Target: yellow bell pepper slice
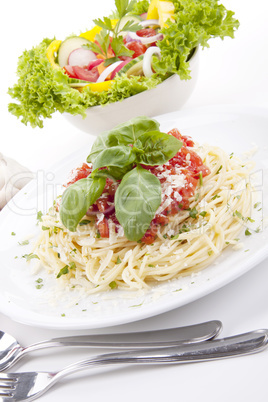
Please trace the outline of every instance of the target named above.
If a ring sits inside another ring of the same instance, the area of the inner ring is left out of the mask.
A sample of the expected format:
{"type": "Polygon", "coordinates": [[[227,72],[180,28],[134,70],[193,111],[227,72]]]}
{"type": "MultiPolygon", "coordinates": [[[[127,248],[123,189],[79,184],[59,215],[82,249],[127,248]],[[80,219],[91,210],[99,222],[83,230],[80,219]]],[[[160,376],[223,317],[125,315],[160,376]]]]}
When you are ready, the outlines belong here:
{"type": "Polygon", "coordinates": [[[60,40],[55,40],[51,42],[46,51],[46,55],[49,61],[53,68],[60,68],[60,66],[59,65],[55,63],[55,54],[59,49],[61,42],[60,40]]]}
{"type": "Polygon", "coordinates": [[[158,1],[158,7],[159,23],[161,28],[169,26],[166,23],[167,20],[170,20],[172,22],[174,22],[175,21],[173,17],[174,16],[175,8],[173,3],[169,1],[158,1]]]}
{"type": "Polygon", "coordinates": [[[88,40],[93,42],[95,40],[95,36],[101,32],[102,28],[98,26],[95,26],[95,27],[88,31],[80,34],[79,36],[84,38],[88,40]]]}
{"type": "Polygon", "coordinates": [[[90,83],[86,85],[82,88],[82,90],[87,87],[88,87],[94,92],[100,92],[107,91],[111,86],[114,81],[115,80],[109,80],[107,81],[106,81],[98,83],[90,83]]]}
{"type": "MultiPolygon", "coordinates": [[[[93,42],[94,41],[97,34],[99,34],[102,29],[102,28],[98,26],[95,26],[90,30],[80,34],[79,36],[84,38],[88,40],[93,42]]],[[[111,19],[112,25],[113,29],[118,21],[118,19],[113,19],[112,21],[111,19]]]]}
{"type": "Polygon", "coordinates": [[[147,19],[157,19],[159,18],[158,11],[158,0],[151,0],[148,10],[147,15],[147,19]]]}
{"type": "Polygon", "coordinates": [[[173,17],[175,10],[174,4],[170,1],[151,0],[151,2],[149,6],[147,15],[147,19],[159,19],[160,28],[167,27],[166,21],[169,20],[173,22],[175,21],[173,17]]]}

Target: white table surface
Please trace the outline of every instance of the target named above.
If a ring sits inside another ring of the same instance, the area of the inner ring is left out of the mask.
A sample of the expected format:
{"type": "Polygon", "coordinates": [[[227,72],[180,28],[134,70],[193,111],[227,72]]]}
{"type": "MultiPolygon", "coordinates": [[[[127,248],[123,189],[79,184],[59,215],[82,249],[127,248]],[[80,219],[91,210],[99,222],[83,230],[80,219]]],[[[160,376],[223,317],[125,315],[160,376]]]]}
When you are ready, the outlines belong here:
{"type": "MultiPolygon", "coordinates": [[[[108,15],[113,6],[113,0],[101,0],[96,2],[81,0],[77,2],[47,0],[41,3],[32,0],[5,2],[1,7],[1,42],[2,46],[0,94],[1,98],[0,108],[1,128],[0,152],[15,159],[33,171],[45,168],[88,143],[88,135],[72,128],[59,114],[45,122],[45,129],[32,129],[23,125],[7,112],[7,104],[10,100],[6,93],[7,87],[14,83],[17,58],[24,49],[40,42],[43,37],[62,37],[90,26],[90,20],[99,16],[108,15]]],[[[76,398],[80,401],[92,400],[118,402],[127,400],[131,402],[152,400],[158,402],[165,400],[211,402],[241,401],[246,402],[267,400],[268,394],[267,382],[268,350],[259,354],[212,362],[178,366],[133,367],[96,370],[92,373],[84,372],[71,381],[68,377],[38,400],[54,402],[58,401],[71,402],[76,398]]],[[[241,24],[235,39],[215,40],[210,42],[210,48],[202,52],[198,84],[191,98],[185,106],[184,110],[204,105],[221,104],[235,104],[257,106],[268,109],[268,56],[267,47],[268,39],[267,26],[268,4],[266,0],[251,1],[247,0],[224,0],[226,7],[234,10],[241,24]]],[[[230,336],[234,334],[268,326],[268,274],[267,259],[236,281],[197,301],[167,313],[138,322],[111,328],[79,332],[79,334],[146,330],[193,324],[217,318],[223,322],[222,336],[230,336]]],[[[15,370],[57,370],[68,364],[87,356],[90,352],[83,350],[76,351],[48,350],[34,354],[16,366],[15,370]]],[[[42,329],[19,324],[0,313],[0,329],[9,332],[25,346],[43,339],[65,335],[78,334],[77,332],[42,329]]]]}

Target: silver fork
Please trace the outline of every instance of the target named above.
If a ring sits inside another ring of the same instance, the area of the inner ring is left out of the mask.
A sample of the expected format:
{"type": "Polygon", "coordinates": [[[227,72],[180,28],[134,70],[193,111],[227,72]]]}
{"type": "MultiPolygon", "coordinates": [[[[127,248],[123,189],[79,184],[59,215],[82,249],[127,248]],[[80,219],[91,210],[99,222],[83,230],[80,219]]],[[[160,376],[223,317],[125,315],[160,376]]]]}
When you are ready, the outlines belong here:
{"type": "Polygon", "coordinates": [[[205,361],[253,353],[261,351],[267,346],[268,340],[268,330],[257,330],[243,334],[217,340],[207,341],[197,344],[192,344],[174,347],[131,351],[98,355],[68,366],[62,370],[57,372],[29,372],[0,374],[0,402],[9,402],[30,401],[36,399],[58,381],[65,376],[94,366],[121,364],[167,364],[185,363],[205,361]]]}

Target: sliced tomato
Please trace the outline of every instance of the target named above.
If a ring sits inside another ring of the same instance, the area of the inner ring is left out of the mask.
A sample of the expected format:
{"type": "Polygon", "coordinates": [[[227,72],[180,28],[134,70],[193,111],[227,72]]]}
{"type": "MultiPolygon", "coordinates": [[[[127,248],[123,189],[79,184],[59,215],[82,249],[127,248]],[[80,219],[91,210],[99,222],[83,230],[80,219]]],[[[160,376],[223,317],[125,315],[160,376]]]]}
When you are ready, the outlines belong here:
{"type": "Polygon", "coordinates": [[[77,78],[76,74],[74,73],[73,66],[67,65],[63,67],[63,68],[67,74],[70,78],[77,78]]]}
{"type": "Polygon", "coordinates": [[[137,41],[133,41],[128,43],[127,42],[126,46],[128,49],[133,51],[134,52],[132,56],[133,59],[145,53],[147,49],[147,47],[143,44],[137,41]]]}
{"type": "Polygon", "coordinates": [[[95,67],[90,70],[89,70],[86,68],[78,66],[73,66],[73,70],[77,77],[79,79],[91,82],[96,82],[99,76],[98,70],[97,67],[95,67]]]}
{"type": "Polygon", "coordinates": [[[154,29],[150,28],[145,28],[143,29],[139,30],[135,33],[139,36],[142,37],[151,37],[156,35],[156,31],[154,29]]]}
{"type": "Polygon", "coordinates": [[[92,172],[92,168],[90,167],[85,163],[83,163],[80,167],[76,168],[71,171],[69,179],[66,185],[65,186],[67,187],[72,184],[81,179],[88,177],[88,175],[92,172]]]}
{"type": "Polygon", "coordinates": [[[104,217],[101,221],[97,223],[97,227],[100,234],[101,238],[108,238],[109,236],[109,227],[107,218],[104,217]]]}

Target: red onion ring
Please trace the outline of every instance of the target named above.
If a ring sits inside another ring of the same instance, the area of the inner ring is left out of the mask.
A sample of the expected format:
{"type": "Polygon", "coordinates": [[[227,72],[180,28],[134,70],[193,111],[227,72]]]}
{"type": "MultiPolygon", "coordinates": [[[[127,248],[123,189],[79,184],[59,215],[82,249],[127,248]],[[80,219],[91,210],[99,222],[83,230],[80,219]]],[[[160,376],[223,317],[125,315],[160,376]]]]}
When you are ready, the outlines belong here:
{"type": "Polygon", "coordinates": [[[150,44],[163,39],[163,34],[159,33],[153,36],[149,37],[142,37],[138,36],[135,32],[129,32],[128,34],[130,37],[131,38],[135,40],[139,40],[142,43],[146,45],[146,44],[150,44]]]}
{"type": "Polygon", "coordinates": [[[140,25],[144,26],[142,27],[153,26],[160,26],[159,20],[155,19],[150,19],[152,20],[145,20],[140,22],[140,25]]]}

